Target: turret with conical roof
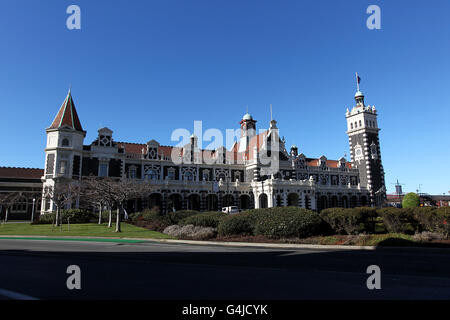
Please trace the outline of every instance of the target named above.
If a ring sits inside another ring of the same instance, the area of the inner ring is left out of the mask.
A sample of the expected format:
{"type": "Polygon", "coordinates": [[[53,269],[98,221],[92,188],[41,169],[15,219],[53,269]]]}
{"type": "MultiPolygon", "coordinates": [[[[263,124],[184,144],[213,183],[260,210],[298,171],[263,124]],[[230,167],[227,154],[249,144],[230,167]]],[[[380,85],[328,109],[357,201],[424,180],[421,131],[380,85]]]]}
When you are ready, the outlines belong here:
{"type": "MultiPolygon", "coordinates": [[[[83,144],[86,133],[82,127],[71,94],[70,89],[64,101],[52,123],[46,130],[47,136],[45,173],[43,183],[43,188],[53,188],[57,181],[64,180],[80,180],[82,171],[82,164],[83,144]]],[[[42,212],[49,212],[55,209],[52,201],[48,199],[42,202],[42,212]]]]}
{"type": "Polygon", "coordinates": [[[71,93],[70,89],[63,103],[58,112],[51,125],[48,129],[56,129],[65,126],[73,129],[79,131],[84,132],[76,110],[71,93]]]}

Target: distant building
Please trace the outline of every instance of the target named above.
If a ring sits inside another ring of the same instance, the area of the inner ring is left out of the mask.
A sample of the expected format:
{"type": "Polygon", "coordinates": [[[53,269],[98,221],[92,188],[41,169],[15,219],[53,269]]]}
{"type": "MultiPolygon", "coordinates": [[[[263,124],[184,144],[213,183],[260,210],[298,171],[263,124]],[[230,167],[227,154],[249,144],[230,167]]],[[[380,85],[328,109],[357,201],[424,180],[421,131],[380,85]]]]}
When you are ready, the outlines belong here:
{"type": "MultiPolygon", "coordinates": [[[[31,219],[33,203],[33,199],[35,199],[35,212],[38,216],[40,212],[41,206],[42,183],[41,179],[44,174],[44,169],[27,168],[5,167],[0,167],[0,193],[16,193],[19,197],[17,202],[13,204],[9,212],[9,220],[20,219],[31,219]]],[[[0,216],[4,216],[6,208],[2,207],[0,216]]]]}
{"type": "MultiPolygon", "coordinates": [[[[420,202],[420,206],[429,206],[442,207],[446,207],[450,206],[450,195],[430,195],[421,193],[420,195],[419,193],[420,202]]],[[[386,200],[389,206],[401,207],[403,198],[405,194],[388,194],[386,200]]]]}

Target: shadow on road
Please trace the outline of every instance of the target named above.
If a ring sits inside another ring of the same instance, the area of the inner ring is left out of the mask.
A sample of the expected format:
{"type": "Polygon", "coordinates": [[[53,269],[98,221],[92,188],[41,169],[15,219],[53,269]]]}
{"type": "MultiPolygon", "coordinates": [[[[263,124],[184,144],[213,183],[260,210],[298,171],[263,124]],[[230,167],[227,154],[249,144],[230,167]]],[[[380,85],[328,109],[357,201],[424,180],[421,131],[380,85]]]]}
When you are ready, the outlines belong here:
{"type": "Polygon", "coordinates": [[[251,248],[233,248],[156,244],[112,244],[100,250],[93,250],[89,247],[76,251],[53,250],[43,251],[13,250],[0,250],[0,263],[2,267],[0,278],[3,287],[46,299],[238,299],[434,299],[450,299],[450,253],[444,250],[406,250],[380,249],[372,251],[347,250],[341,251],[255,249],[251,248]],[[66,270],[69,265],[79,265],[82,273],[82,290],[68,290],[66,284],[67,276],[66,270]],[[366,283],[369,276],[366,271],[369,265],[379,265],[382,273],[382,290],[368,290],[366,283]]]}

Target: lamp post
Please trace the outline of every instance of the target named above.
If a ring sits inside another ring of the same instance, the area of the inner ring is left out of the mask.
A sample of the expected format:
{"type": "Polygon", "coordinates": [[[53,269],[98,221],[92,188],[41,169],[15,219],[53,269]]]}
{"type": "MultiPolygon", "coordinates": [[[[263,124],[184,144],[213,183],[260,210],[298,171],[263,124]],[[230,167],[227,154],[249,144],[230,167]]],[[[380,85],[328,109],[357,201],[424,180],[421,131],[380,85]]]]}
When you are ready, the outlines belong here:
{"type": "Polygon", "coordinates": [[[35,202],[37,200],[34,198],[33,197],[32,207],[31,222],[32,224],[34,220],[35,202]]]}

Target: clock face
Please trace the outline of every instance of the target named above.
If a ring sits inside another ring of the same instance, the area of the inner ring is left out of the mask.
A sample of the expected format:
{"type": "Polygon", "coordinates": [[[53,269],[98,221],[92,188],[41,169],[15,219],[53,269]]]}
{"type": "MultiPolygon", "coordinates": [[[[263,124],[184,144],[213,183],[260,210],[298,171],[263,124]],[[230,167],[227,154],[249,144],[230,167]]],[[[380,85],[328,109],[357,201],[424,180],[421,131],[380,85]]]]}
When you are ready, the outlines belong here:
{"type": "Polygon", "coordinates": [[[356,155],[361,155],[362,151],[362,150],[358,148],[359,149],[356,149],[355,153],[356,151],[356,155]]]}

